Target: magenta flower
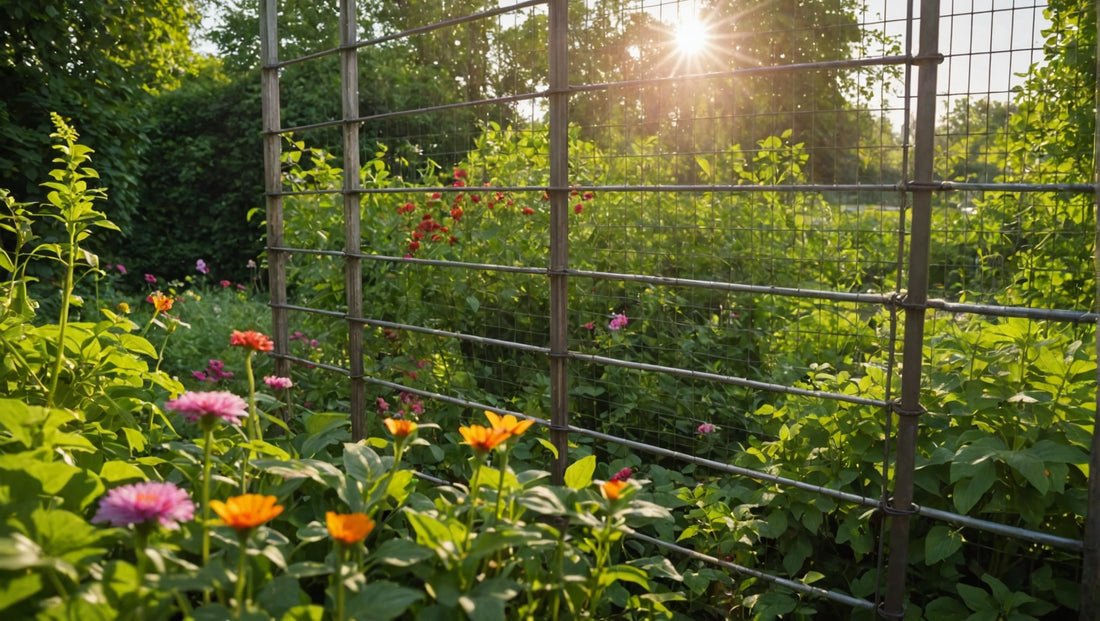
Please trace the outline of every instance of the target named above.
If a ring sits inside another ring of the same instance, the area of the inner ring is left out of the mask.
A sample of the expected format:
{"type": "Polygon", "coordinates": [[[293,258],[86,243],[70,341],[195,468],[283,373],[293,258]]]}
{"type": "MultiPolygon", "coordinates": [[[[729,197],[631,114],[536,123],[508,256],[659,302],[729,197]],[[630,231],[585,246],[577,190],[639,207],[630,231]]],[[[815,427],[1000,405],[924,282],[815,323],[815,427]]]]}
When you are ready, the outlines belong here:
{"type": "Polygon", "coordinates": [[[98,510],[91,523],[108,523],[114,526],[125,526],[148,523],[154,520],[160,525],[170,530],[178,530],[179,523],[194,519],[194,505],[189,494],[171,483],[153,482],[142,482],[112,489],[101,499],[98,510]]]}
{"type": "Polygon", "coordinates": [[[221,280],[219,284],[224,288],[228,288],[232,283],[228,280],[221,280]]]}
{"type": "Polygon", "coordinates": [[[703,423],[698,426],[697,431],[700,435],[705,435],[713,433],[717,430],[716,426],[710,423],[703,423]]]}
{"type": "Polygon", "coordinates": [[[629,479],[633,472],[630,468],[623,468],[609,479],[611,481],[625,481],[629,479]]]}
{"type": "Polygon", "coordinates": [[[144,274],[144,280],[148,283],[153,284],[157,282],[157,280],[155,276],[149,273],[145,273],[147,274],[144,274]]]}
{"type": "Polygon", "coordinates": [[[608,330],[616,331],[624,327],[628,324],[628,319],[625,313],[620,313],[613,316],[608,326],[608,330]]]}
{"type": "Polygon", "coordinates": [[[290,389],[293,385],[291,378],[277,376],[264,376],[264,382],[273,389],[281,390],[290,389]]]}
{"type": "Polygon", "coordinates": [[[390,406],[388,402],[382,397],[379,397],[376,399],[377,413],[383,414],[389,410],[390,406]]]}
{"type": "Polygon", "coordinates": [[[584,328],[585,328],[590,331],[595,329],[595,324],[592,322],[588,322],[584,324],[584,328]]]}
{"type": "Polygon", "coordinates": [[[121,264],[117,264],[115,267],[117,268],[120,273],[120,274],[124,275],[128,272],[125,266],[121,264]]]}
{"type": "Polygon", "coordinates": [[[244,399],[230,392],[224,391],[213,391],[211,392],[187,392],[166,403],[166,408],[182,415],[192,422],[210,422],[214,419],[220,418],[228,423],[240,425],[241,420],[249,416],[248,406],[244,399]]]}
{"type": "Polygon", "coordinates": [[[210,270],[207,265],[203,259],[198,259],[196,263],[196,268],[200,273],[207,274],[211,271],[210,270]]]}

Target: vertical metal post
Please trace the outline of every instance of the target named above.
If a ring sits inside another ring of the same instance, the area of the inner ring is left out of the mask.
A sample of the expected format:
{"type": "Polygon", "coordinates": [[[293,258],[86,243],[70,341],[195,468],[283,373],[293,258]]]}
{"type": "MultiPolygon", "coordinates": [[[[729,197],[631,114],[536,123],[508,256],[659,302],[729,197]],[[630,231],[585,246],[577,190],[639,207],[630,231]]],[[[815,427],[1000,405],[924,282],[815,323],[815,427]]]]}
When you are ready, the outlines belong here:
{"type": "MultiPolygon", "coordinates": [[[[1090,453],[1088,491],[1083,539],[1082,577],[1080,586],[1081,602],[1079,621],[1100,621],[1100,367],[1097,372],[1096,411],[1090,453]]],[[[1100,109],[1098,107],[1094,122],[1094,182],[1096,186],[1094,193],[1094,217],[1095,221],[1094,258],[1095,284],[1096,288],[1094,303],[1095,309],[1100,313],[1100,109]]],[[[1100,49],[1093,49],[1096,55],[1097,71],[1094,87],[1094,105],[1100,105],[1100,49]]],[[[1100,46],[1100,0],[1095,5],[1097,24],[1096,43],[1100,46]]],[[[1100,323],[1095,330],[1097,360],[1100,360],[1100,323]]]]}
{"type": "Polygon", "coordinates": [[[350,412],[352,427],[352,439],[356,441],[366,438],[366,420],[363,339],[363,324],[357,320],[363,318],[361,260],[358,256],[361,250],[360,187],[359,122],[354,120],[359,116],[357,50],[354,46],[357,40],[357,8],[355,0],[340,0],[340,58],[343,125],[343,205],[345,228],[345,273],[350,381],[350,412]]]}
{"type": "Polygon", "coordinates": [[[886,617],[900,619],[904,615],[911,515],[912,515],[915,462],[919,417],[924,410],[920,402],[925,307],[928,295],[931,209],[932,197],[934,191],[933,174],[934,139],[938,64],[943,61],[938,49],[939,27],[939,0],[922,0],[921,5],[918,63],[917,106],[915,126],[913,179],[910,183],[912,195],[912,207],[903,350],[902,355],[903,363],[900,401],[895,409],[898,417],[892,504],[886,511],[892,516],[886,590],[884,608],[879,613],[886,617]]]}
{"type": "MultiPolygon", "coordinates": [[[[284,247],[284,225],[282,196],[278,194],[282,189],[281,161],[281,112],[278,61],[277,0],[263,0],[260,18],[262,112],[266,219],[267,223],[267,249],[268,269],[276,374],[283,377],[290,377],[289,344],[286,277],[287,252],[279,249],[284,247]]],[[[286,412],[284,419],[292,413],[286,412]]]]}
{"type": "Polygon", "coordinates": [[[549,68],[550,210],[550,256],[549,275],[550,297],[550,375],[551,441],[559,453],[551,468],[552,484],[563,485],[568,458],[568,435],[569,413],[567,369],[567,310],[568,284],[566,272],[568,265],[568,105],[569,101],[568,86],[567,22],[568,0],[549,0],[549,68]]]}

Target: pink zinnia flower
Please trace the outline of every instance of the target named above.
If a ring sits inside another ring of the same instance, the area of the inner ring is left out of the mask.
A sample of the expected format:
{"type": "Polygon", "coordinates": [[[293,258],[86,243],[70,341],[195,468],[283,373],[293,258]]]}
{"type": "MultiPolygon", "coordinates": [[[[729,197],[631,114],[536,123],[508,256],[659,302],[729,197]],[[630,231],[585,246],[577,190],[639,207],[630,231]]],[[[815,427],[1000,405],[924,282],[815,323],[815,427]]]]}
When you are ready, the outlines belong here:
{"type": "Polygon", "coordinates": [[[224,391],[214,391],[210,392],[187,392],[174,399],[167,402],[165,407],[184,416],[191,422],[197,422],[207,418],[220,418],[231,424],[241,425],[241,419],[249,417],[248,406],[244,399],[230,392],[224,391]]]}
{"type": "Polygon", "coordinates": [[[221,280],[219,284],[224,288],[228,288],[232,283],[228,280],[221,280]]]}
{"type": "Polygon", "coordinates": [[[718,429],[716,426],[710,423],[702,423],[697,427],[697,432],[702,435],[706,435],[714,432],[718,429]]]}
{"type": "Polygon", "coordinates": [[[614,315],[609,323],[608,328],[609,330],[616,331],[624,327],[628,324],[628,319],[624,312],[614,315]]]}
{"type": "Polygon", "coordinates": [[[124,275],[128,272],[125,266],[121,264],[118,264],[115,266],[122,275],[124,275]]]}
{"type": "Polygon", "coordinates": [[[148,283],[153,284],[157,282],[157,280],[155,276],[151,274],[147,273],[145,274],[144,275],[144,280],[148,283]]]}
{"type": "Polygon", "coordinates": [[[98,510],[91,523],[108,523],[114,526],[127,526],[155,521],[169,530],[179,529],[179,523],[194,519],[194,505],[189,494],[171,483],[153,482],[142,482],[112,489],[101,499],[98,510]]]}
{"type": "Polygon", "coordinates": [[[588,322],[584,324],[584,328],[585,328],[590,331],[595,329],[595,324],[592,322],[588,322]]]}
{"type": "Polygon", "coordinates": [[[274,389],[281,390],[290,389],[293,385],[291,378],[276,376],[265,376],[264,381],[266,384],[274,389]]]}

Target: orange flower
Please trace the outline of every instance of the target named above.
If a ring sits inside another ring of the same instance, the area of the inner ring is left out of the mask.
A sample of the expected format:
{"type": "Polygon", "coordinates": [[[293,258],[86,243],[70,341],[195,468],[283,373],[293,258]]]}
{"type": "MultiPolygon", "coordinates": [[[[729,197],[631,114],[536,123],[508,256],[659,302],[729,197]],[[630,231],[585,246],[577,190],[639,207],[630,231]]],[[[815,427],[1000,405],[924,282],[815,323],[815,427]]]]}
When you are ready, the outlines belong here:
{"type": "Polygon", "coordinates": [[[630,484],[625,480],[610,480],[601,485],[601,490],[604,496],[609,500],[618,500],[621,496],[623,492],[630,484]]]}
{"type": "Polygon", "coordinates": [[[326,519],[327,528],[332,538],[346,546],[354,545],[367,537],[375,526],[375,522],[368,516],[362,513],[340,514],[333,512],[326,512],[326,519]]]}
{"type": "Polygon", "coordinates": [[[270,520],[282,513],[283,507],[277,504],[277,497],[255,494],[246,494],[228,498],[224,503],[216,500],[210,501],[210,506],[222,520],[224,524],[233,528],[239,532],[249,530],[270,520]]]}
{"type": "Polygon", "coordinates": [[[158,291],[147,297],[147,301],[153,304],[157,312],[166,312],[172,308],[173,303],[173,299],[165,295],[159,291],[158,291]]]}
{"type": "Polygon", "coordinates": [[[231,336],[230,343],[231,346],[242,346],[254,351],[265,352],[269,352],[273,350],[274,345],[270,338],[260,332],[252,331],[248,331],[242,332],[234,330],[231,336]]]}
{"type": "Polygon", "coordinates": [[[466,444],[470,445],[476,452],[483,453],[487,453],[506,440],[510,437],[507,432],[493,428],[489,428],[478,425],[472,425],[468,427],[460,427],[459,430],[464,439],[466,444]]]}
{"type": "Polygon", "coordinates": [[[534,421],[529,419],[518,420],[516,416],[509,414],[501,416],[491,411],[486,410],[485,414],[491,423],[494,430],[506,432],[510,438],[521,434],[534,424],[534,421]]]}
{"type": "Polygon", "coordinates": [[[387,418],[382,421],[392,436],[404,438],[416,430],[418,426],[415,422],[405,419],[399,419],[387,418]]]}

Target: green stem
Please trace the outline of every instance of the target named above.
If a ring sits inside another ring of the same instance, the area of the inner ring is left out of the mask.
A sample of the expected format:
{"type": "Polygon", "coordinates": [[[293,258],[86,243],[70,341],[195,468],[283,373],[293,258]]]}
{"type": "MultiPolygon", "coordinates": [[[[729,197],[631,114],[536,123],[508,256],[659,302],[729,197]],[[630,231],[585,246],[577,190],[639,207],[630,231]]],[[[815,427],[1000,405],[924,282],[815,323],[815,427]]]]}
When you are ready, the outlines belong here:
{"type": "Polygon", "coordinates": [[[336,603],[336,612],[335,621],[344,621],[345,617],[345,592],[343,576],[344,566],[346,558],[345,556],[346,552],[343,545],[336,543],[337,550],[336,595],[335,599],[336,603]]]}
{"type": "Polygon", "coordinates": [[[245,599],[245,595],[247,562],[247,535],[239,536],[240,546],[237,581],[235,593],[235,600],[237,608],[237,620],[243,618],[244,611],[247,607],[245,599]]]}
{"type": "Polygon", "coordinates": [[[255,388],[255,380],[252,365],[252,359],[253,353],[250,349],[246,356],[245,364],[249,390],[249,440],[262,440],[262,431],[256,407],[255,388]]]}
{"type": "MultiPolygon", "coordinates": [[[[204,567],[208,564],[210,553],[210,494],[211,466],[213,426],[207,421],[203,421],[204,435],[203,461],[202,498],[202,559],[204,567]]],[[[204,589],[203,598],[205,605],[210,603],[211,594],[209,589],[204,589]]]]}
{"type": "Polygon", "coordinates": [[[466,528],[467,532],[466,539],[466,550],[468,553],[472,545],[474,516],[479,488],[479,482],[481,471],[480,454],[475,457],[474,472],[471,479],[471,484],[469,496],[469,505],[467,515],[466,528]]]}
{"type": "Polygon", "coordinates": [[[510,447],[506,447],[503,453],[497,495],[493,516],[494,524],[500,519],[501,504],[504,493],[504,487],[505,477],[508,470],[508,466],[510,451],[510,447]]]}
{"type": "Polygon", "coordinates": [[[58,344],[57,354],[51,376],[49,392],[47,398],[47,407],[53,407],[59,378],[63,364],[65,348],[65,339],[70,307],[70,300],[72,292],[75,266],[75,251],[76,247],[75,230],[69,227],[68,257],[66,263],[65,275],[61,295],[61,306],[58,325],[58,344]]]}
{"type": "Polygon", "coordinates": [[[158,372],[161,364],[164,358],[164,352],[166,348],[167,342],[169,338],[174,330],[174,327],[168,329],[163,342],[158,353],[157,361],[153,372],[158,372]]]}
{"type": "Polygon", "coordinates": [[[147,563],[146,545],[148,540],[147,535],[144,531],[146,524],[139,524],[135,531],[135,551],[137,558],[136,570],[137,576],[137,586],[136,590],[137,602],[136,618],[140,621],[144,621],[144,585],[147,563]]]}

